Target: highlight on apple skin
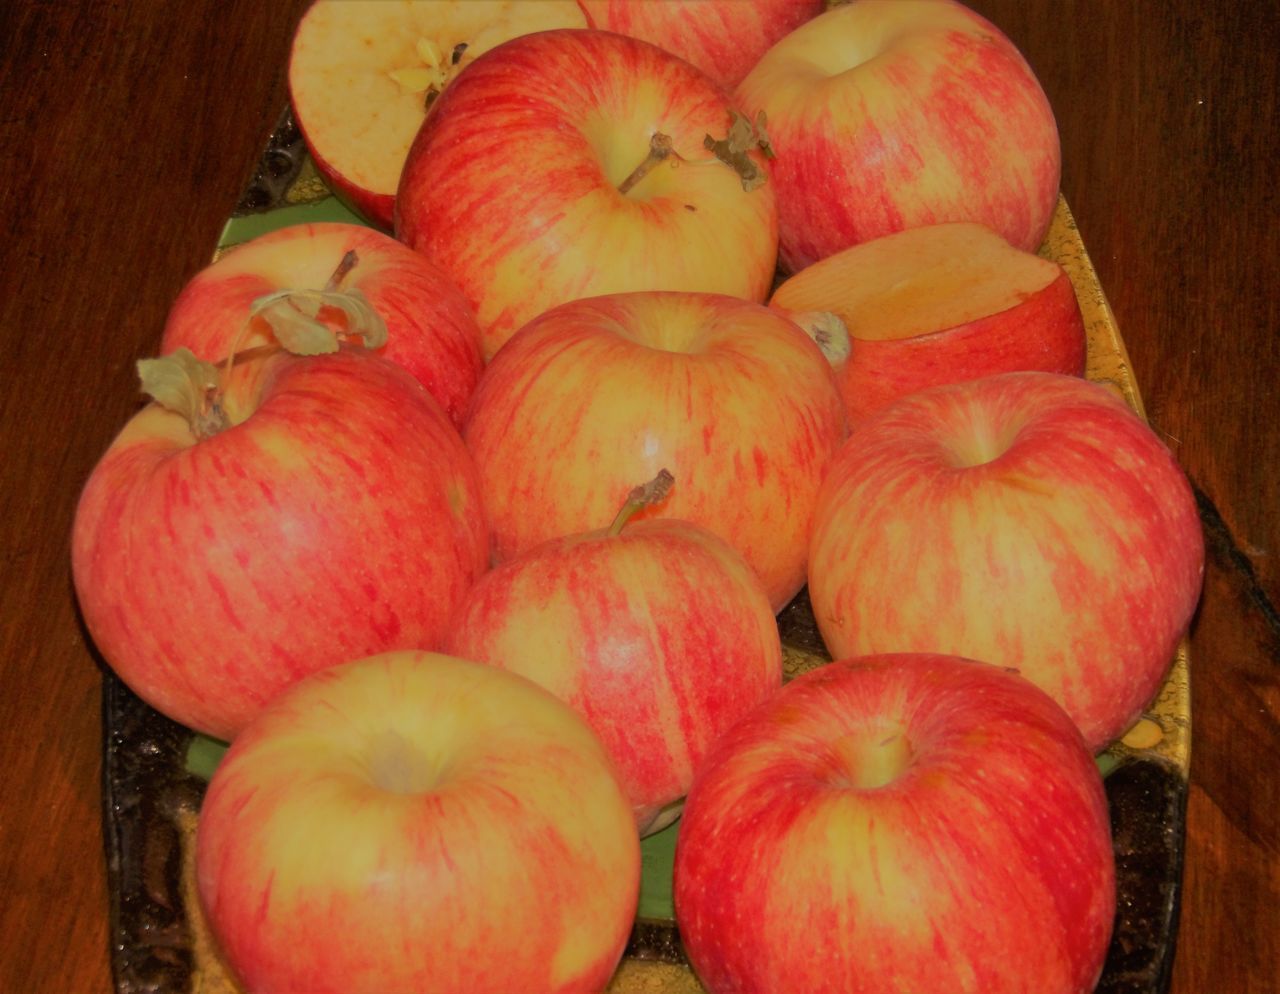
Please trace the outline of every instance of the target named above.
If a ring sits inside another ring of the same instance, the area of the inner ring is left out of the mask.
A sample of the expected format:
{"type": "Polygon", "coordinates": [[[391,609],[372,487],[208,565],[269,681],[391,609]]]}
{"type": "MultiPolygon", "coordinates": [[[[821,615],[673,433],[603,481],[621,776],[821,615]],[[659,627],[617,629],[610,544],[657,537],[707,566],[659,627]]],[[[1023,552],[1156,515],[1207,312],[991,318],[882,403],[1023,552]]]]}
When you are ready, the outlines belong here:
{"type": "Polygon", "coordinates": [[[1124,733],[1154,698],[1194,615],[1204,575],[1204,541],[1194,495],[1174,457],[1152,429],[1107,387],[1061,374],[1021,371],[926,390],[899,400],[856,427],[832,464],[818,499],[810,541],[809,594],[823,640],[833,655],[848,656],[894,651],[949,652],[1017,670],[1064,706],[1096,752],[1124,733]]]}
{"type": "Polygon", "coordinates": [[[667,501],[638,515],[680,518],[705,527],[729,543],[756,572],[776,612],[803,587],[812,509],[829,462],[845,436],[845,418],[832,368],[817,346],[795,324],[765,306],[722,295],[640,292],[583,299],[556,308],[522,328],[490,362],[477,388],[463,435],[479,472],[482,496],[492,531],[495,562],[503,562],[552,538],[595,529],[611,519],[633,486],[667,468],[676,481],[667,501]]]}
{"type": "Polygon", "coordinates": [[[985,222],[1014,246],[1031,252],[1039,247],[1049,227],[1059,191],[1062,152],[1053,111],[1035,75],[1015,46],[990,22],[953,0],[853,0],[804,23],[772,47],[734,92],[738,103],[752,119],[763,112],[775,157],[770,163],[778,197],[781,264],[791,273],[851,245],[918,225],[955,221],[985,222]]]}
{"type": "Polygon", "coordinates": [[[1101,974],[1115,915],[1115,873],[1106,795],[1092,756],[1069,717],[1049,697],[1018,675],[983,663],[937,654],[892,654],[837,660],[792,681],[722,737],[697,775],[685,807],[675,853],[674,901],[682,943],[708,994],[748,991],[804,991],[808,994],[901,991],[965,994],[1089,994],[1101,974]]]}
{"type": "Polygon", "coordinates": [[[600,30],[559,30],[515,38],[475,60],[454,79],[434,105],[411,147],[397,194],[395,229],[398,238],[435,261],[458,285],[477,311],[486,360],[521,326],[556,305],[589,296],[641,290],[673,290],[721,293],[762,303],[775,275],[777,236],[775,196],[764,155],[751,139],[751,125],[734,117],[734,107],[725,92],[689,63],[647,42],[600,30]],[[731,167],[705,146],[707,137],[743,143],[731,167]]]}
{"type": "Polygon", "coordinates": [[[218,766],[204,799],[194,849],[199,900],[217,943],[246,992],[305,991],[309,994],[357,994],[545,991],[554,994],[588,994],[602,990],[620,960],[633,923],[639,884],[639,846],[631,810],[604,749],[579,716],[547,692],[514,674],[440,654],[401,650],[342,664],[312,675],[283,694],[240,735],[218,766]]]}

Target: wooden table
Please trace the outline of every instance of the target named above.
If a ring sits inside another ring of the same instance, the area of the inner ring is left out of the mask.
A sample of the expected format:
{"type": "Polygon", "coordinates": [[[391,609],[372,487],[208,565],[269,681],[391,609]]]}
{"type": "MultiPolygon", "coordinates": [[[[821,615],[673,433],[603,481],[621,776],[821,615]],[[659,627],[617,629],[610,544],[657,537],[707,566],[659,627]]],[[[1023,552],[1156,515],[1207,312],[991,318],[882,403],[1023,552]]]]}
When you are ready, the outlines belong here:
{"type": "MultiPolygon", "coordinates": [[[[0,990],[34,994],[109,991],[100,793],[100,672],[77,619],[68,570],[68,536],[78,490],[95,461],[137,403],[133,361],[154,351],[169,303],[209,254],[286,97],[282,74],[292,27],[307,0],[185,0],[181,3],[10,0],[0,5],[0,208],[2,467],[0,638],[3,807],[0,811],[0,990]]],[[[1183,910],[1173,990],[1178,994],[1274,990],[1280,950],[1273,909],[1280,901],[1280,561],[1279,389],[1280,203],[1275,177],[1280,29],[1272,0],[974,0],[1023,48],[1058,113],[1064,150],[1064,188],[1124,334],[1153,425],[1186,467],[1200,498],[1210,554],[1203,603],[1192,634],[1194,739],[1183,910]]]]}

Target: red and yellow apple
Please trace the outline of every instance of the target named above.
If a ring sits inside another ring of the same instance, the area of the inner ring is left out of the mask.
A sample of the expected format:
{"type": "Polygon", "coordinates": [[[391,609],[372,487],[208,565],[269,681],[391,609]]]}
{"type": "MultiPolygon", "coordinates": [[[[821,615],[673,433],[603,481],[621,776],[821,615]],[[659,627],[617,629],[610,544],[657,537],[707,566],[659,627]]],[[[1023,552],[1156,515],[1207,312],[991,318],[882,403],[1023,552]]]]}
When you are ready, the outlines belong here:
{"type": "Polygon", "coordinates": [[[241,734],[217,768],[203,802],[196,842],[197,889],[213,935],[246,993],[272,991],[342,994],[529,992],[589,994],[603,989],[620,958],[632,925],[639,885],[639,847],[631,812],[608,757],[585,723],[567,706],[523,678],[444,655],[405,651],[374,656],[319,672],[282,695],[241,734]]]}
{"type": "Polygon", "coordinates": [[[409,153],[396,202],[396,235],[440,265],[462,289],[477,311],[487,359],[522,325],[555,305],[588,296],[649,289],[716,292],[763,302],[776,272],[776,208],[762,153],[753,144],[751,125],[736,118],[734,167],[721,161],[703,142],[728,140],[735,121],[727,94],[687,62],[649,43],[604,31],[562,30],[522,36],[484,54],[460,73],[433,106],[409,153]]]}
{"type": "Polygon", "coordinates": [[[432,101],[464,66],[489,49],[520,34],[555,28],[586,27],[586,18],[573,0],[315,0],[301,19],[294,34],[288,70],[291,105],[313,162],[331,189],[369,220],[387,230],[392,226],[395,193],[408,150],[432,101]]]}
{"type": "Polygon", "coordinates": [[[1008,371],[1033,370],[1082,376],[1085,367],[1086,341],[1083,319],[1070,278],[1058,263],[1013,247],[988,227],[968,221],[922,226],[874,239],[840,251],[798,272],[776,289],[769,303],[805,327],[814,318],[836,317],[850,340],[847,358],[836,367],[838,383],[853,425],[899,397],[929,387],[1008,371]]]}
{"type": "Polygon", "coordinates": [[[841,994],[899,991],[962,994],[1088,994],[1101,974],[1115,912],[1115,875],[1106,798],[1093,758],[1070,719],[1048,696],[1016,674],[956,657],[901,654],[836,661],[792,681],[724,736],[698,773],[687,801],[676,845],[674,899],[683,946],[708,994],[748,991],[841,994]]]}
{"type": "Polygon", "coordinates": [[[466,298],[435,265],[388,235],[354,224],[320,223],[287,226],[238,245],[194,276],[175,299],[166,323],[160,351],[167,353],[183,346],[212,363],[224,359],[231,351],[273,343],[275,336],[267,318],[253,315],[255,302],[273,295],[288,294],[312,300],[316,318],[341,333],[350,328],[350,318],[341,306],[354,295],[362,297],[386,326],[387,342],[378,352],[412,372],[459,427],[468,401],[483,368],[477,322],[466,298]]]}
{"type": "Polygon", "coordinates": [[[1152,430],[1109,389],[1075,377],[1029,371],[1003,374],[911,394],[856,427],[831,467],[818,500],[810,543],[809,594],[824,643],[836,657],[905,650],[953,653],[1018,670],[1064,706],[1095,751],[1123,733],[1155,696],[1197,606],[1204,565],[1203,536],[1191,487],[1169,451],[1152,430]]]}
{"type": "Polygon", "coordinates": [[[625,510],[612,527],[552,540],[491,570],[470,589],[444,644],[445,652],[499,666],[533,680],[573,706],[591,725],[616,764],[642,834],[658,831],[675,819],[694,772],[714,740],[736,720],[781,685],[781,646],[773,611],[758,578],[735,551],[708,530],[683,521],[660,518],[625,524],[625,510]]]}
{"type": "Polygon", "coordinates": [[[778,191],[780,255],[784,267],[794,272],[851,245],[922,224],[958,221],[984,222],[1017,248],[1036,250],[1048,229],[1059,191],[1061,152],[1054,115],[1035,75],[1014,45],[991,23],[953,0],[853,0],[806,22],[773,46],[737,88],[736,100],[752,118],[764,112],[775,157],[771,170],[778,191]]]}
{"type": "Polygon", "coordinates": [[[488,365],[474,396],[463,436],[477,464],[497,562],[506,561],[549,539],[590,530],[611,519],[636,482],[668,469],[676,481],[667,502],[639,514],[684,519],[711,530],[739,552],[760,578],[775,611],[785,605],[805,583],[806,541],[819,484],[845,433],[844,413],[831,367],[816,345],[793,323],[767,307],[723,295],[664,292],[641,292],[584,299],[560,306],[522,328],[488,365]]]}
{"type": "Polygon", "coordinates": [[[666,0],[578,0],[592,27],[617,32],[657,44],[690,62],[730,92],[744,78],[764,53],[793,29],[825,10],[825,0],[666,0]]]}
{"type": "Polygon", "coordinates": [[[473,461],[442,410],[404,369],[352,346],[336,353],[305,358],[279,353],[244,360],[218,380],[212,366],[201,372],[183,412],[153,402],[131,419],[98,462],[79,499],[71,542],[74,583],[85,625],[107,664],[147,703],[185,726],[229,740],[276,694],[315,669],[389,649],[436,646],[467,589],[488,565],[488,538],[473,461]]]}

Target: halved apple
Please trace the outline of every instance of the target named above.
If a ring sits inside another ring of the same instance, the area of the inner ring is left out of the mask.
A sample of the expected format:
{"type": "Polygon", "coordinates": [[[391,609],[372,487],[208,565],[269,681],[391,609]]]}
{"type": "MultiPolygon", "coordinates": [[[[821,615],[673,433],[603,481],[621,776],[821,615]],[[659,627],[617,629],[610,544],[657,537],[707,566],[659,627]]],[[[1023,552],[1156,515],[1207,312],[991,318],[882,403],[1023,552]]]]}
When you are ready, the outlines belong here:
{"type": "Polygon", "coordinates": [[[1086,349],[1083,319],[1068,275],[1057,263],[1014,247],[991,229],[978,223],[959,222],[919,227],[865,242],[815,263],[788,279],[774,293],[769,304],[785,312],[816,339],[848,333],[847,358],[833,359],[850,423],[855,423],[899,397],[928,387],[1006,371],[1032,370],[1082,375],[1086,349]]]}
{"type": "Polygon", "coordinates": [[[334,191],[372,222],[390,229],[395,193],[405,158],[427,108],[460,68],[482,53],[518,35],[558,27],[586,27],[586,19],[575,0],[365,0],[316,0],[301,19],[293,40],[288,76],[294,114],[317,168],[334,191]]]}

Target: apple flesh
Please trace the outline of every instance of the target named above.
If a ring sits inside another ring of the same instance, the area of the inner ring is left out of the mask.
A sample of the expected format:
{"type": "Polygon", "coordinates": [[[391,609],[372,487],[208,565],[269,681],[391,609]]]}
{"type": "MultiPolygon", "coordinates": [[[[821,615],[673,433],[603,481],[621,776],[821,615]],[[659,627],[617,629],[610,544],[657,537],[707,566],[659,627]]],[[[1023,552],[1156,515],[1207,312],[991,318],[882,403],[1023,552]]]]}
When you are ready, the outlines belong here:
{"type": "Polygon", "coordinates": [[[905,654],[841,660],[798,677],[729,732],[713,750],[690,791],[676,846],[674,896],[681,941],[709,994],[745,991],[805,991],[811,994],[900,991],[970,994],[1084,994],[1093,990],[1102,969],[1115,913],[1115,874],[1105,793],[1092,757],[1069,718],[1049,697],[1015,674],[955,657],[905,654]]]}
{"type": "Polygon", "coordinates": [[[586,27],[586,20],[574,0],[412,0],[316,0],[298,22],[287,71],[293,113],[315,165],[332,190],[374,224],[391,229],[395,194],[407,152],[431,102],[466,64],[485,51],[520,34],[554,28],[586,27]]]}
{"type": "Polygon", "coordinates": [[[781,650],[775,616],[759,580],[737,553],[708,530],[682,521],[655,519],[556,539],[492,569],[471,588],[444,643],[447,653],[496,665],[534,680],[566,701],[588,720],[617,766],[642,835],[655,832],[674,820],[696,769],[714,740],[745,712],[781,686],[781,650]]]}
{"type": "Polygon", "coordinates": [[[297,684],[257,718],[233,744],[213,776],[202,806],[196,841],[196,872],[200,902],[224,956],[246,991],[305,991],[309,994],[356,994],[544,991],[585,994],[603,989],[622,954],[633,920],[639,884],[639,846],[629,806],[603,749],[582,720],[553,696],[512,674],[435,653],[387,653],[329,669],[297,684]]]}
{"type": "MultiPolygon", "coordinates": [[[[233,248],[193,277],[174,301],[165,326],[161,349],[166,354],[182,346],[210,362],[221,361],[233,351],[273,343],[273,330],[263,317],[247,318],[256,299],[284,291],[319,291],[329,287],[336,298],[359,292],[387,326],[387,342],[377,352],[412,372],[458,427],[483,367],[478,324],[466,298],[435,265],[389,236],[357,224],[319,223],[294,225],[273,231],[233,248]],[[332,278],[349,253],[355,253],[353,265],[334,286],[332,278]]],[[[317,316],[341,333],[349,327],[345,314],[336,306],[324,305],[317,316]]]]}
{"type": "Polygon", "coordinates": [[[604,31],[562,30],[522,36],[471,62],[434,104],[408,155],[396,203],[396,235],[441,266],[476,307],[487,360],[521,326],[555,305],[590,296],[651,289],[715,292],[763,302],[771,286],[776,262],[776,207],[763,156],[747,136],[736,166],[725,165],[703,143],[709,136],[726,142],[735,120],[726,93],[686,61],[645,42],[604,31]]]}
{"type": "Polygon", "coordinates": [[[753,118],[763,111],[776,158],[771,164],[778,192],[781,262],[792,273],[849,246],[911,227],[951,221],[985,222],[1016,247],[1033,252],[1041,243],[1051,221],[1059,189],[1061,153],[1054,115],[1036,77],[1014,45],[992,23],[951,0],[856,0],[833,8],[795,29],[767,52],[735,91],[740,106],[753,118]]]}
{"type": "Polygon", "coordinates": [[[837,367],[837,378],[852,425],[901,396],[934,386],[1008,371],[1033,370],[1082,376],[1085,368],[1086,336],[1081,312],[1069,277],[1058,263],[1015,248],[988,227],[967,221],[919,227],[874,239],[833,254],[790,277],[773,293],[770,303],[804,326],[813,319],[834,314],[850,338],[848,358],[837,367]]]}
{"type": "Polygon", "coordinates": [[[310,671],[384,650],[436,646],[467,589],[488,566],[488,542],[475,468],[458,434],[439,407],[404,369],[357,348],[345,347],[336,354],[302,358],[279,353],[237,363],[218,390],[216,407],[228,423],[214,431],[154,402],[130,419],[93,470],[78,503],[72,538],[73,580],[86,627],[107,664],[147,703],[174,720],[220,739],[231,739],[274,696],[310,671]]]}
{"type": "Polygon", "coordinates": [[[657,3],[647,0],[578,0],[592,27],[617,32],[656,44],[689,61],[730,92],[746,76],[763,54],[786,34],[825,9],[825,0],[669,0],[657,3]]]}
{"type": "Polygon", "coordinates": [[[666,468],[676,481],[667,501],[639,515],[684,519],[711,530],[741,554],[759,577],[776,612],[805,584],[806,545],[813,507],[824,472],[845,435],[845,415],[830,365],[815,344],[793,323],[765,306],[722,295],[643,292],[589,298],[560,306],[520,329],[488,366],[475,393],[463,436],[475,459],[494,540],[494,561],[502,563],[552,538],[587,531],[611,519],[637,480],[647,480],[666,468]]]}
{"type": "Polygon", "coordinates": [[[1018,670],[1064,706],[1095,751],[1125,732],[1155,696],[1197,606],[1204,566],[1203,538],[1192,489],[1171,454],[1152,430],[1109,389],[1075,377],[1025,371],[987,377],[909,395],[856,427],[833,463],[819,496],[810,543],[809,594],[823,640],[833,655],[848,656],[901,650],[951,653],[1018,670]]]}

